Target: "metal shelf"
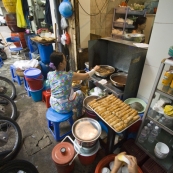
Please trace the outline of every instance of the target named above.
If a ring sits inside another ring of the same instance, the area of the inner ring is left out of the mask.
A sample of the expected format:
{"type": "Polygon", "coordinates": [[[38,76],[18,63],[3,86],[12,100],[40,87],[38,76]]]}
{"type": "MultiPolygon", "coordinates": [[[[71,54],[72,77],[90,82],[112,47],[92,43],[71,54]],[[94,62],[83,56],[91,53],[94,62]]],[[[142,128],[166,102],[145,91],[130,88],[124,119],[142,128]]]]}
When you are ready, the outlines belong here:
{"type": "Polygon", "coordinates": [[[173,129],[169,129],[171,128],[165,126],[152,118],[153,117],[147,116],[149,120],[153,121],[156,125],[157,123],[157,126],[161,127],[163,129],[172,135],[173,135],[173,129]]]}
{"type": "Polygon", "coordinates": [[[126,14],[126,12],[130,15],[145,15],[146,11],[147,10],[141,10],[143,11],[137,10],[132,10],[128,7],[116,7],[115,9],[117,14],[126,14]]]}
{"type": "Polygon", "coordinates": [[[110,80],[106,79],[107,81],[107,83],[103,85],[98,82],[102,79],[101,78],[96,76],[97,75],[93,75],[90,80],[93,82],[94,82],[94,84],[102,89],[105,89],[109,91],[119,98],[121,99],[124,93],[123,90],[118,88],[113,85],[112,84],[110,80]]]}
{"type": "Polygon", "coordinates": [[[134,26],[130,24],[129,24],[126,22],[118,22],[114,21],[113,24],[114,27],[124,28],[122,27],[129,28],[134,28],[134,26]]]}

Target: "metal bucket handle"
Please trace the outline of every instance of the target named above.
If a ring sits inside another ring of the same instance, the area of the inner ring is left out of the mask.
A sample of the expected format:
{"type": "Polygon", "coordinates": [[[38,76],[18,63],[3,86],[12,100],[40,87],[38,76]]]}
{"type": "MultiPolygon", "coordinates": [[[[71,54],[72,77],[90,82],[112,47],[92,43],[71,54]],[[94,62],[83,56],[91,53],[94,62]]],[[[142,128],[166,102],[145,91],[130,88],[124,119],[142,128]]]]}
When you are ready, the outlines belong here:
{"type": "Polygon", "coordinates": [[[65,142],[64,141],[67,137],[73,144],[73,146],[74,144],[77,149],[77,152],[75,156],[74,156],[72,160],[69,164],[70,166],[74,160],[78,155],[80,152],[80,148],[82,147],[78,147],[71,138],[70,136],[66,136],[61,142],[65,142]]]}

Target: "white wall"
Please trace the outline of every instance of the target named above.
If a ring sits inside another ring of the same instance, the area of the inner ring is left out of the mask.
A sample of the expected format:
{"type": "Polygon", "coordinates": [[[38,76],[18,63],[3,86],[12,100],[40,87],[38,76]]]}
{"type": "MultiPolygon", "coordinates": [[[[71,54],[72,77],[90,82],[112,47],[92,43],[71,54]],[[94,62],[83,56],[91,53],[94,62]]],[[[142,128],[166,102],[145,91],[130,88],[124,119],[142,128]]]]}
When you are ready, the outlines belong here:
{"type": "Polygon", "coordinates": [[[161,60],[169,57],[168,53],[169,47],[173,45],[173,9],[172,11],[173,5],[173,0],[160,0],[159,3],[156,15],[152,32],[149,46],[147,54],[143,72],[138,92],[138,97],[143,99],[147,101],[151,92],[152,86],[153,88],[154,81],[156,77],[161,60]]]}
{"type": "MultiPolygon", "coordinates": [[[[87,48],[88,46],[88,40],[90,40],[90,16],[85,13],[80,6],[79,4],[79,15],[80,31],[80,43],[82,48],[87,48]]],[[[86,11],[90,14],[90,1],[88,0],[79,0],[80,3],[85,10],[86,11]]]]}

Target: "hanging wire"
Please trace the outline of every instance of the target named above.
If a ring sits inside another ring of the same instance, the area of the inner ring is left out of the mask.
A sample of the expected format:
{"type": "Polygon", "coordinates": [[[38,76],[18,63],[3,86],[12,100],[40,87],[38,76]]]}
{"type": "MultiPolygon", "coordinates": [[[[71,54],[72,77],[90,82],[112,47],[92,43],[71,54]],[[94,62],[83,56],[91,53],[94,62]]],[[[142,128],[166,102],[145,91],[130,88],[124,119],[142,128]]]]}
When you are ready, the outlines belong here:
{"type": "MultiPolygon", "coordinates": [[[[98,7],[97,3],[96,4],[99,11],[98,13],[95,13],[95,14],[90,14],[82,7],[82,5],[80,4],[79,0],[78,0],[78,3],[84,12],[88,15],[90,16],[95,16],[101,14],[101,12],[106,7],[105,5],[107,5],[109,1],[109,0],[106,0],[105,4],[103,5],[103,7],[101,8],[101,10],[98,7]],[[107,3],[107,4],[106,3],[107,3]],[[105,6],[105,7],[104,6],[105,6]]],[[[96,2],[96,0],[95,1],[96,2]]]]}

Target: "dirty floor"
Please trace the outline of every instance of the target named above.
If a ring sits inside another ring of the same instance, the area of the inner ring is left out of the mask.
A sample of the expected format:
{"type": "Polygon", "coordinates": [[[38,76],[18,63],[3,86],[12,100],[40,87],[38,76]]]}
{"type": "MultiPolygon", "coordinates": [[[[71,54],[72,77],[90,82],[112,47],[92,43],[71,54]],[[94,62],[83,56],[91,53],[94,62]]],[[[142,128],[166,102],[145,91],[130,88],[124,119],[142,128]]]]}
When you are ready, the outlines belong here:
{"type": "MultiPolygon", "coordinates": [[[[52,150],[58,143],[54,139],[48,129],[45,114],[47,109],[44,102],[34,102],[31,97],[28,97],[27,93],[24,88],[23,83],[20,87],[16,82],[15,84],[17,92],[17,96],[14,100],[17,106],[18,112],[18,116],[17,120],[16,120],[20,127],[22,132],[23,142],[22,147],[16,158],[19,159],[23,159],[28,161],[35,165],[39,172],[40,173],[57,173],[56,168],[51,156],[52,150]]],[[[104,152],[100,149],[96,158],[92,165],[86,166],[82,165],[77,157],[75,160],[75,167],[73,173],[94,173],[97,164],[104,156],[104,152]]],[[[4,76],[11,79],[9,67],[12,64],[16,61],[22,58],[14,55],[10,56],[8,52],[8,59],[4,61],[4,65],[0,69],[0,75],[4,76]]],[[[68,123],[64,123],[61,128],[63,133],[68,127],[68,123]]],[[[76,119],[75,114],[73,119],[76,119]]]]}

